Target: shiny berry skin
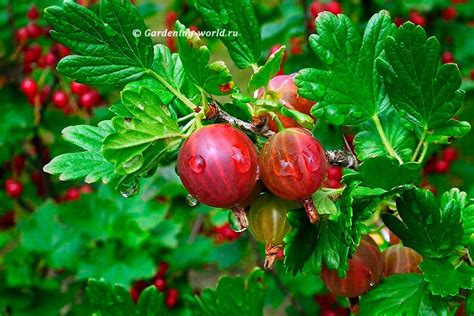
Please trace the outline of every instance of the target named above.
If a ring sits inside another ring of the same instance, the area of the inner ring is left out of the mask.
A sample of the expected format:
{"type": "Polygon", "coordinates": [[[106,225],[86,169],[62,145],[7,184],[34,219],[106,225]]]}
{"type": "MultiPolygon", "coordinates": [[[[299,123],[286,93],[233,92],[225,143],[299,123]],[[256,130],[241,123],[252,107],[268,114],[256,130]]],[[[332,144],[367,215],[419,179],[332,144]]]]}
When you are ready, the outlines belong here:
{"type": "Polygon", "coordinates": [[[34,39],[36,39],[42,36],[43,34],[43,29],[38,25],[34,23],[33,23],[26,25],[26,30],[29,38],[34,39]]]}
{"type": "Polygon", "coordinates": [[[309,115],[312,107],[315,103],[314,101],[311,101],[299,96],[297,92],[298,88],[294,82],[294,79],[297,73],[292,73],[294,74],[286,75],[276,76],[271,79],[268,85],[268,90],[276,93],[279,102],[286,107],[290,109],[296,110],[305,114],[309,115]]]}
{"type": "Polygon", "coordinates": [[[442,153],[443,160],[450,162],[451,162],[457,159],[457,152],[456,148],[452,147],[448,147],[444,149],[442,153]]]}
{"type": "Polygon", "coordinates": [[[56,108],[63,108],[67,106],[69,102],[67,94],[63,91],[57,91],[53,94],[52,99],[52,101],[56,108]]]}
{"type": "Polygon", "coordinates": [[[324,151],[321,145],[308,131],[301,128],[288,128],[270,137],[261,150],[259,157],[259,161],[261,169],[261,179],[267,188],[277,196],[287,200],[295,200],[300,201],[308,198],[319,189],[326,176],[327,170],[327,162],[324,151]]]}
{"type": "Polygon", "coordinates": [[[255,187],[258,176],[258,163],[256,150],[254,145],[248,137],[241,131],[226,124],[214,124],[197,129],[184,143],[178,155],[177,165],[178,173],[183,184],[190,194],[200,202],[212,207],[231,208],[238,205],[250,195],[255,187]]]}
{"type": "Polygon", "coordinates": [[[72,83],[71,81],[70,88],[72,93],[77,95],[80,96],[90,91],[90,90],[89,86],[84,84],[78,83],[73,81],[72,83]]]}
{"type": "Polygon", "coordinates": [[[165,301],[165,303],[169,309],[172,309],[177,303],[179,296],[179,292],[177,289],[173,288],[170,288],[166,294],[165,301]]]}
{"type": "Polygon", "coordinates": [[[324,10],[324,4],[318,1],[314,1],[310,6],[310,12],[312,17],[315,18],[319,15],[319,13],[323,12],[324,10]]]}
{"type": "Polygon", "coordinates": [[[416,251],[408,247],[405,247],[399,244],[388,247],[382,254],[382,258],[384,266],[383,271],[385,276],[387,277],[394,274],[421,273],[418,267],[419,263],[421,262],[422,258],[416,251]]]}
{"type": "Polygon", "coordinates": [[[17,30],[15,34],[15,39],[16,37],[17,42],[24,42],[29,39],[28,32],[26,28],[27,27],[22,27],[17,30]]]}
{"type": "Polygon", "coordinates": [[[409,20],[413,23],[417,25],[424,26],[426,25],[426,20],[418,11],[414,10],[412,10],[409,15],[409,20]]]}
{"type": "Polygon", "coordinates": [[[174,24],[177,19],[177,15],[176,12],[172,11],[169,11],[166,15],[166,25],[170,28],[172,28],[174,24]]]}
{"type": "Polygon", "coordinates": [[[450,167],[450,163],[448,161],[442,160],[438,160],[435,165],[435,171],[438,173],[446,173],[448,172],[450,167]]]}
{"type": "Polygon", "coordinates": [[[42,53],[42,49],[41,46],[35,43],[36,44],[33,44],[26,49],[24,53],[23,58],[24,63],[28,64],[34,62],[35,62],[40,58],[42,53]]]}
{"type": "Polygon", "coordinates": [[[155,287],[156,287],[159,292],[164,292],[164,291],[166,288],[166,282],[165,280],[161,278],[157,278],[154,282],[155,287]]]}
{"type": "Polygon", "coordinates": [[[289,207],[288,201],[285,201],[268,193],[259,197],[251,206],[248,217],[249,219],[249,229],[256,240],[264,244],[281,245],[285,236],[290,230],[291,228],[288,222],[287,215],[287,211],[289,207]]]}
{"type": "Polygon", "coordinates": [[[100,95],[95,91],[90,91],[80,96],[79,103],[79,105],[84,108],[89,109],[97,105],[100,101],[100,95]]]}
{"type": "Polygon", "coordinates": [[[36,82],[32,79],[30,78],[26,78],[21,82],[20,87],[23,93],[27,96],[35,96],[38,91],[38,87],[36,82]]]}
{"type": "Polygon", "coordinates": [[[10,178],[5,181],[5,190],[7,195],[12,198],[17,198],[21,195],[23,191],[23,187],[21,183],[15,180],[10,178]]]}
{"type": "Polygon", "coordinates": [[[346,275],[346,278],[340,278],[337,274],[337,270],[330,270],[324,265],[321,273],[321,277],[328,290],[339,296],[352,297],[357,297],[362,295],[368,291],[379,282],[382,276],[383,269],[382,258],[380,251],[377,245],[370,236],[365,236],[361,241],[358,247],[349,261],[349,268],[346,275]]]}
{"type": "Polygon", "coordinates": [[[74,201],[79,199],[81,195],[81,191],[80,188],[78,188],[72,187],[74,188],[69,188],[66,192],[64,198],[65,201],[74,201]]]}

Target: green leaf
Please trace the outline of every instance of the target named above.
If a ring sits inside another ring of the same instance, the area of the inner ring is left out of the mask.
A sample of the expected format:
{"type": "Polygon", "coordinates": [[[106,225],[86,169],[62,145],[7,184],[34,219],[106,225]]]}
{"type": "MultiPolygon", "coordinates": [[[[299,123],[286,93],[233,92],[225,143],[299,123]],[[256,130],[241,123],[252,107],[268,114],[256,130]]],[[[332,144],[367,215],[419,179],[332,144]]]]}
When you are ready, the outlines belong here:
{"type": "Polygon", "coordinates": [[[357,29],[346,15],[336,15],[326,12],[318,15],[316,22],[316,34],[311,35],[309,41],[312,49],[325,65],[325,69],[302,69],[295,78],[295,82],[299,89],[298,92],[301,96],[318,102],[312,109],[311,115],[322,118],[335,125],[357,125],[367,120],[376,114],[384,98],[381,82],[375,68],[376,59],[384,56],[383,45],[380,44],[397,29],[390,19],[388,12],[382,11],[373,16],[368,23],[362,40],[357,29]]]}
{"type": "Polygon", "coordinates": [[[258,88],[266,86],[272,77],[276,75],[280,69],[280,68],[285,51],[286,47],[282,46],[268,58],[263,66],[259,67],[252,75],[249,81],[247,88],[249,92],[252,92],[258,89],[258,88]]]}
{"type": "Polygon", "coordinates": [[[407,163],[400,165],[397,160],[387,157],[374,157],[376,158],[371,158],[363,162],[357,172],[352,173],[345,176],[346,180],[356,179],[362,181],[363,185],[373,188],[381,188],[386,190],[390,190],[401,185],[413,183],[418,178],[420,166],[418,163],[407,163]]]}
{"type": "MultiPolygon", "coordinates": [[[[378,114],[385,134],[389,142],[397,154],[405,161],[410,161],[412,154],[412,149],[415,146],[411,131],[405,129],[396,111],[392,108],[389,108],[378,114]]],[[[364,130],[360,132],[355,136],[354,141],[355,151],[359,160],[364,161],[374,157],[383,156],[390,156],[383,144],[382,140],[376,126],[371,120],[362,125],[364,130]]]]}
{"type": "Polygon", "coordinates": [[[447,315],[447,305],[445,301],[431,294],[428,289],[428,284],[424,281],[422,276],[417,274],[400,274],[393,275],[385,279],[367,294],[363,296],[360,301],[360,306],[359,315],[362,316],[392,315],[395,310],[397,315],[415,316],[420,315],[447,315]]]}
{"type": "Polygon", "coordinates": [[[471,289],[474,287],[474,269],[464,264],[457,268],[456,269],[448,259],[424,259],[419,266],[423,274],[424,279],[429,283],[429,288],[433,294],[442,296],[443,297],[454,296],[458,294],[460,288],[471,289]]]}
{"type": "Polygon", "coordinates": [[[403,241],[404,245],[414,249],[426,258],[440,258],[449,255],[453,248],[458,245],[462,238],[463,232],[461,217],[462,202],[455,199],[446,199],[440,205],[430,191],[419,189],[412,189],[403,193],[396,201],[398,213],[401,219],[389,214],[383,214],[382,218],[387,227],[392,231],[403,241]]]}
{"type": "Polygon", "coordinates": [[[395,34],[387,39],[385,46],[386,60],[381,59],[377,60],[377,68],[384,80],[384,85],[392,103],[403,116],[414,124],[422,128],[430,130],[444,126],[462,106],[465,91],[459,90],[462,81],[460,72],[456,64],[445,64],[440,67],[440,44],[435,37],[428,38],[423,28],[407,21],[395,34]]]}
{"type": "Polygon", "coordinates": [[[333,201],[331,200],[331,196],[335,193],[331,190],[326,191],[320,190],[319,190],[313,194],[312,198],[316,209],[318,213],[318,214],[335,215],[337,212],[337,208],[333,201]]]}
{"type": "Polygon", "coordinates": [[[89,279],[86,291],[86,295],[96,312],[104,316],[129,316],[135,314],[135,307],[131,297],[127,289],[122,286],[109,284],[102,280],[89,279]]]}
{"type": "Polygon", "coordinates": [[[254,316],[263,315],[263,309],[265,298],[265,290],[258,279],[263,277],[263,271],[259,269],[255,269],[246,279],[240,276],[234,277],[224,276],[219,281],[216,289],[205,289],[200,296],[188,297],[187,300],[193,311],[193,315],[208,316],[229,316],[250,315],[254,316]]]}
{"type": "Polygon", "coordinates": [[[73,78],[79,82],[90,84],[116,84],[123,85],[140,77],[145,71],[151,67],[153,59],[153,48],[151,38],[146,36],[134,36],[135,29],[144,34],[147,28],[135,7],[129,1],[113,0],[101,0],[100,17],[92,11],[72,1],[65,1],[62,7],[50,7],[45,10],[45,18],[52,27],[51,36],[57,41],[70,48],[75,54],[62,59],[58,65],[58,70],[63,74],[73,78]]]}
{"type": "Polygon", "coordinates": [[[465,136],[471,130],[471,126],[468,122],[464,121],[460,121],[453,119],[451,119],[442,126],[438,128],[433,132],[428,134],[425,140],[430,143],[440,144],[444,144],[449,143],[450,138],[454,137],[455,138],[460,138],[465,136]]]}
{"type": "Polygon", "coordinates": [[[221,95],[230,93],[230,90],[224,93],[220,88],[232,82],[232,77],[229,70],[223,61],[219,61],[209,64],[210,54],[209,49],[204,45],[196,32],[192,32],[178,21],[175,25],[175,29],[179,32],[189,32],[187,37],[183,36],[178,38],[178,49],[180,58],[187,75],[197,86],[202,88],[206,91],[211,94],[221,95]]]}
{"type": "Polygon", "coordinates": [[[220,38],[228,49],[230,56],[239,69],[243,69],[257,63],[261,54],[261,42],[260,31],[251,0],[197,0],[196,7],[206,24],[215,30],[225,30],[225,34],[220,38]]]}
{"type": "Polygon", "coordinates": [[[71,126],[64,129],[62,133],[64,138],[68,141],[86,150],[82,152],[68,153],[60,155],[51,160],[43,169],[46,172],[53,174],[60,174],[59,179],[63,181],[77,179],[85,177],[85,182],[92,183],[99,181],[107,183],[116,178],[113,165],[104,158],[100,151],[103,140],[112,132],[109,120],[98,123],[98,127],[83,125],[71,126]]]}
{"type": "Polygon", "coordinates": [[[155,286],[150,286],[143,291],[140,295],[136,312],[138,316],[142,315],[151,316],[164,316],[169,315],[169,311],[165,304],[164,299],[164,294],[159,292],[155,286]]]}
{"type": "Polygon", "coordinates": [[[463,244],[469,247],[473,250],[474,250],[474,205],[470,205],[462,210],[463,226],[464,233],[463,238],[463,244]]]}

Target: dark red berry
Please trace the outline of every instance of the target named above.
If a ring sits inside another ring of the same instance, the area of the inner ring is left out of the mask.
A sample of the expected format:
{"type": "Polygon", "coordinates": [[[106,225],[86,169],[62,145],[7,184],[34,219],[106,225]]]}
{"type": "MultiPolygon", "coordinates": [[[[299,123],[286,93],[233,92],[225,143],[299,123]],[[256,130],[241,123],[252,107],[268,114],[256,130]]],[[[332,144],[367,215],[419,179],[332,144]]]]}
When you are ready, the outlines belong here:
{"type": "Polygon", "coordinates": [[[178,173],[183,184],[190,194],[202,203],[214,207],[231,208],[238,205],[251,194],[256,184],[258,173],[258,164],[255,146],[243,132],[231,126],[223,124],[214,124],[197,129],[184,143],[178,155],[178,173]]]}
{"type": "Polygon", "coordinates": [[[164,292],[164,291],[166,288],[166,281],[164,279],[158,278],[156,280],[155,278],[154,284],[156,288],[157,288],[159,292],[164,292]]]}
{"type": "Polygon", "coordinates": [[[177,303],[179,296],[179,292],[177,289],[173,288],[172,288],[167,291],[165,299],[165,303],[169,309],[170,309],[174,308],[177,303]]]}
{"type": "Polygon", "coordinates": [[[449,52],[444,52],[441,57],[442,63],[446,64],[447,63],[454,63],[454,57],[452,53],[448,51],[449,52]]]}
{"type": "Polygon", "coordinates": [[[36,44],[33,44],[26,49],[23,56],[23,62],[27,64],[35,62],[40,58],[42,53],[42,49],[41,46],[35,43],[36,44]]]}
{"type": "Polygon", "coordinates": [[[457,10],[453,7],[448,7],[442,11],[442,16],[444,20],[452,20],[456,18],[457,14],[457,10]]]}
{"type": "Polygon", "coordinates": [[[44,56],[45,61],[45,65],[48,67],[52,67],[56,66],[57,62],[57,58],[56,57],[53,53],[50,52],[44,56]]]}
{"type": "Polygon", "coordinates": [[[84,108],[89,109],[99,104],[100,100],[100,95],[95,91],[89,91],[82,95],[81,96],[79,100],[79,105],[84,108]]]}
{"type": "Polygon", "coordinates": [[[167,24],[168,28],[172,28],[174,24],[177,19],[177,15],[175,11],[169,11],[166,15],[166,26],[167,24]]]}
{"type": "Polygon", "coordinates": [[[43,34],[43,30],[40,26],[35,23],[31,23],[26,26],[26,30],[29,38],[34,39],[36,39],[42,36],[43,34]]]}
{"type": "Polygon", "coordinates": [[[67,47],[59,43],[56,43],[54,46],[54,50],[59,59],[63,58],[69,55],[70,53],[70,49],[67,47]]]}
{"type": "Polygon", "coordinates": [[[412,10],[409,15],[409,20],[413,23],[417,25],[424,26],[426,25],[426,20],[418,11],[414,10],[412,10]]]}
{"type": "Polygon", "coordinates": [[[404,19],[398,16],[396,17],[394,17],[393,20],[394,24],[398,27],[399,27],[405,22],[404,19]]]}
{"type": "Polygon", "coordinates": [[[37,19],[39,16],[39,11],[37,7],[35,6],[33,6],[28,10],[27,15],[28,19],[33,20],[37,19]]]}
{"type": "Polygon", "coordinates": [[[382,257],[379,249],[377,245],[371,237],[367,235],[361,241],[358,247],[349,261],[349,268],[347,272],[346,278],[340,278],[337,274],[337,270],[330,270],[324,265],[321,273],[321,277],[328,290],[339,296],[352,297],[357,297],[367,292],[381,280],[383,270],[382,257]]]}
{"type": "Polygon", "coordinates": [[[442,153],[443,160],[450,162],[451,162],[457,159],[457,152],[456,148],[452,147],[448,147],[444,149],[442,153]]]}
{"type": "Polygon", "coordinates": [[[26,28],[27,27],[21,27],[23,28],[19,28],[16,32],[15,37],[18,43],[19,42],[24,42],[29,39],[28,32],[26,28]]]}
{"type": "Polygon", "coordinates": [[[324,10],[324,4],[318,1],[314,1],[310,6],[310,12],[312,17],[315,18],[319,15],[319,13],[323,12],[324,10]]]}
{"type": "Polygon", "coordinates": [[[465,302],[463,301],[459,306],[457,310],[456,311],[455,316],[467,316],[466,310],[465,307],[465,302]]]}
{"type": "Polygon", "coordinates": [[[328,169],[327,173],[329,179],[333,179],[339,181],[341,180],[343,174],[342,173],[342,167],[338,166],[329,166],[328,169]]]}
{"type": "Polygon", "coordinates": [[[169,266],[167,262],[160,262],[158,268],[158,270],[156,276],[158,278],[164,278],[164,277],[168,270],[169,266]]]}
{"type": "Polygon", "coordinates": [[[25,156],[21,155],[15,155],[12,160],[14,168],[17,174],[21,174],[24,168],[25,164],[26,161],[25,156]]]}
{"type": "Polygon", "coordinates": [[[222,93],[230,93],[232,90],[234,86],[234,83],[232,82],[230,82],[219,86],[219,91],[222,93]]]}
{"type": "Polygon", "coordinates": [[[79,199],[81,194],[81,192],[80,188],[78,188],[72,187],[74,188],[69,188],[66,192],[64,196],[64,200],[67,201],[74,201],[79,199]]]}
{"type": "Polygon", "coordinates": [[[17,198],[21,195],[23,191],[23,187],[21,183],[15,180],[10,178],[11,179],[7,179],[5,183],[5,190],[7,195],[12,198],[17,198]]]}
{"type": "Polygon", "coordinates": [[[325,10],[330,12],[336,15],[342,13],[342,7],[340,3],[336,1],[332,1],[328,3],[327,3],[325,7],[325,10]]]}
{"type": "Polygon", "coordinates": [[[473,80],[474,80],[474,70],[473,68],[470,72],[470,79],[473,80]]]}
{"type": "Polygon", "coordinates": [[[288,128],[272,136],[264,145],[260,153],[259,159],[261,170],[261,178],[266,187],[277,196],[287,200],[295,200],[300,201],[312,196],[320,187],[326,175],[327,169],[327,163],[323,148],[317,140],[306,130],[299,128],[288,128]]]}
{"type": "Polygon", "coordinates": [[[36,95],[38,91],[38,88],[36,83],[33,79],[29,78],[24,78],[26,79],[23,79],[20,85],[20,87],[22,91],[26,96],[30,96],[32,97],[36,95]]]}
{"type": "Polygon", "coordinates": [[[15,213],[14,211],[10,211],[1,215],[0,216],[0,230],[2,230],[10,228],[14,226],[15,226],[16,222],[15,213]]]}
{"type": "Polygon", "coordinates": [[[79,83],[73,81],[72,83],[71,81],[70,88],[72,93],[77,95],[80,96],[90,91],[90,87],[87,85],[79,83]]]}
{"type": "Polygon", "coordinates": [[[135,282],[130,290],[130,292],[131,296],[135,303],[139,300],[140,293],[150,284],[142,280],[140,280],[135,282]]]}
{"type": "Polygon", "coordinates": [[[68,95],[63,91],[56,91],[52,96],[52,101],[55,106],[56,107],[61,109],[66,107],[69,103],[68,95]]]}
{"type": "Polygon", "coordinates": [[[445,173],[449,171],[450,166],[450,162],[443,160],[438,160],[435,165],[435,171],[438,173],[445,173]]]}
{"type": "Polygon", "coordinates": [[[382,254],[382,256],[384,267],[384,275],[387,277],[393,274],[420,273],[418,266],[422,259],[422,257],[414,250],[408,247],[405,247],[399,244],[388,247],[382,254]]]}

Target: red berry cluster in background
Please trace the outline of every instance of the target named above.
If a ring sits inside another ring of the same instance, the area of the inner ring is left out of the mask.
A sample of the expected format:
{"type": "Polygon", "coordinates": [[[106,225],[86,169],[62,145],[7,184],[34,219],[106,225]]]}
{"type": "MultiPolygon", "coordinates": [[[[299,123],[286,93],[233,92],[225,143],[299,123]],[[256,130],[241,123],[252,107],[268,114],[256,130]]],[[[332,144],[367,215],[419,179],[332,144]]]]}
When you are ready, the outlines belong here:
{"type": "Polygon", "coordinates": [[[332,13],[336,15],[341,13],[343,12],[342,7],[342,6],[339,2],[335,1],[331,1],[327,3],[324,3],[318,0],[313,2],[312,2],[309,7],[309,12],[311,16],[311,22],[310,20],[309,30],[312,32],[316,31],[315,30],[315,20],[321,12],[327,11],[332,13]]]}
{"type": "Polygon", "coordinates": [[[436,154],[430,157],[424,169],[425,174],[435,173],[439,173],[443,174],[448,172],[453,161],[457,160],[457,150],[453,147],[446,147],[441,153],[441,155],[436,154]]]}
{"type": "Polygon", "coordinates": [[[349,315],[349,309],[344,307],[340,306],[335,295],[331,293],[327,293],[329,294],[316,295],[314,298],[320,307],[320,311],[319,316],[342,316],[349,315]]]}
{"type": "Polygon", "coordinates": [[[140,280],[135,282],[130,289],[130,294],[135,303],[138,302],[141,292],[151,285],[154,285],[159,292],[165,293],[165,304],[169,309],[173,309],[177,305],[179,297],[179,290],[175,288],[167,288],[166,275],[169,267],[168,263],[164,262],[160,262],[158,266],[158,270],[154,277],[150,280],[140,280]]]}
{"type": "Polygon", "coordinates": [[[342,171],[342,167],[338,166],[329,166],[327,172],[327,178],[324,185],[330,188],[336,189],[341,187],[341,180],[343,175],[342,171]]]}
{"type": "Polygon", "coordinates": [[[212,233],[214,235],[215,241],[218,245],[219,244],[227,242],[231,242],[234,241],[240,237],[240,234],[231,229],[230,224],[228,223],[222,224],[224,225],[214,227],[212,233]]]}

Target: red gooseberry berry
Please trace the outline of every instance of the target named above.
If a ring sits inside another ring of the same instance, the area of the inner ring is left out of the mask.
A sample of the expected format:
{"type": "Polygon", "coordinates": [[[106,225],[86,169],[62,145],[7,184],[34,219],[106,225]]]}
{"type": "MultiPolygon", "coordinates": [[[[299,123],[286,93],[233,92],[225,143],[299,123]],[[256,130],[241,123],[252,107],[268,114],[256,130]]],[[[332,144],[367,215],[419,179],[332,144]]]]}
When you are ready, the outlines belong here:
{"type": "Polygon", "coordinates": [[[270,137],[264,145],[259,156],[259,161],[261,169],[261,179],[265,185],[272,193],[281,198],[288,200],[293,200],[302,202],[311,222],[314,223],[319,219],[311,197],[320,187],[327,174],[327,161],[324,150],[318,141],[313,137],[309,131],[301,128],[288,128],[270,137]]]}
{"type": "Polygon", "coordinates": [[[5,190],[7,195],[12,198],[17,198],[22,194],[23,190],[23,185],[18,181],[11,178],[10,178],[5,181],[5,190]]]}
{"type": "Polygon", "coordinates": [[[349,267],[345,278],[339,277],[336,270],[329,270],[324,264],[321,273],[321,277],[328,290],[337,295],[351,298],[353,297],[357,297],[367,292],[381,280],[383,269],[381,252],[373,239],[367,235],[362,238],[360,243],[349,262],[349,267]]]}
{"type": "Polygon", "coordinates": [[[385,276],[387,277],[394,274],[421,273],[418,266],[422,259],[422,257],[414,250],[412,248],[406,247],[400,244],[396,244],[391,246],[385,250],[382,254],[382,258],[384,267],[383,271],[385,276]]]}
{"type": "Polygon", "coordinates": [[[80,96],[79,103],[80,106],[86,109],[89,109],[97,105],[100,101],[100,96],[97,91],[90,91],[80,96]]]}
{"type": "Polygon", "coordinates": [[[23,79],[20,85],[20,87],[23,93],[27,96],[35,96],[38,91],[38,87],[35,80],[34,80],[30,78],[27,78],[23,79]]]}
{"type": "Polygon", "coordinates": [[[55,107],[62,109],[62,108],[66,107],[69,103],[68,95],[63,91],[56,91],[52,96],[52,101],[55,107]]]}
{"type": "Polygon", "coordinates": [[[72,93],[77,95],[80,96],[90,91],[90,87],[87,85],[75,82],[76,81],[72,81],[70,84],[70,88],[72,93]]]}

